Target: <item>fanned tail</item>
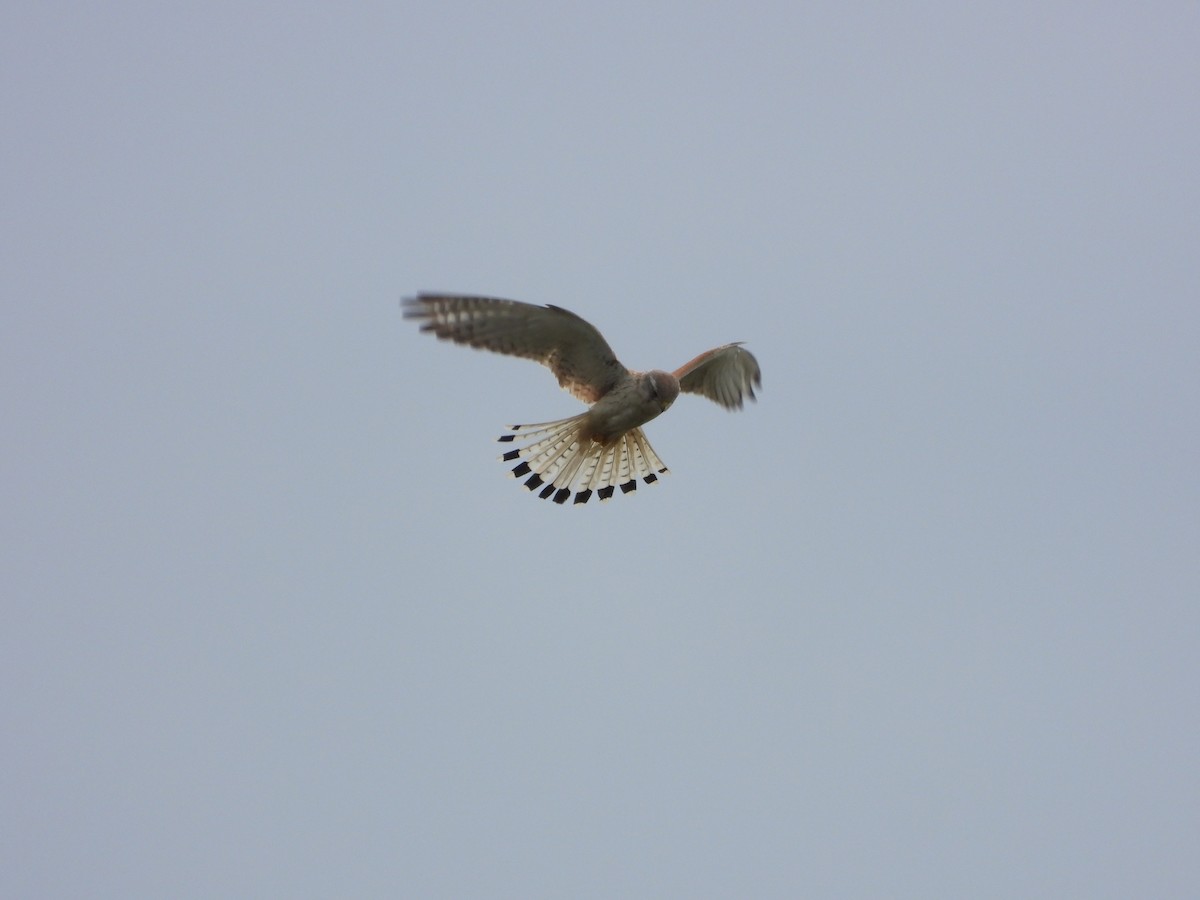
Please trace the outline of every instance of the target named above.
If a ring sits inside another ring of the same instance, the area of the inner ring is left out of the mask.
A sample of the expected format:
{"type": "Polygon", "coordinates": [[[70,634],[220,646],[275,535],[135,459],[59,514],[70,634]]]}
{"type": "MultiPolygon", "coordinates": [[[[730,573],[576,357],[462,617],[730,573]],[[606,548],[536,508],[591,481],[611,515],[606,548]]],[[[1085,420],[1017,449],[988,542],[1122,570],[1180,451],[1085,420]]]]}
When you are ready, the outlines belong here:
{"type": "Polygon", "coordinates": [[[527,478],[524,483],[530,491],[539,491],[538,496],[562,504],[575,492],[574,504],[586,503],[595,493],[601,501],[610,500],[618,486],[623,494],[636,490],[639,476],[647,484],[652,484],[669,471],[654,451],[640,428],[630,430],[605,444],[582,436],[587,412],[576,416],[552,422],[511,426],[512,433],[499,437],[499,442],[528,441],[523,447],[505,452],[500,459],[506,462],[520,460],[512,470],[512,477],[527,478]]]}

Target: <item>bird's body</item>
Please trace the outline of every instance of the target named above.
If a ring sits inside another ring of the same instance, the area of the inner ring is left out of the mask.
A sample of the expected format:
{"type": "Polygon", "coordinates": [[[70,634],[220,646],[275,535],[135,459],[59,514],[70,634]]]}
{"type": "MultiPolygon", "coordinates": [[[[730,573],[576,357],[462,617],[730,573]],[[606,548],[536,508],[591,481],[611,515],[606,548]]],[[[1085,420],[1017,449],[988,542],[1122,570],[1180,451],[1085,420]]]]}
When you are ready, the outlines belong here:
{"type": "Polygon", "coordinates": [[[405,316],[422,321],[421,330],[469,346],[532,359],[550,367],[562,387],[590,406],[586,413],[541,425],[517,425],[499,441],[529,440],[525,446],[503,454],[504,461],[522,460],[511,470],[516,477],[527,477],[526,487],[561,504],[575,491],[575,503],[586,503],[593,493],[607,501],[619,486],[622,492],[635,490],[637,477],[649,484],[668,471],[649,445],[640,426],[667,411],[681,391],[702,394],[730,409],[742,407],[744,395],[754,399],[753,385],[761,385],[761,373],[754,357],[735,343],[709,350],[675,371],[632,372],[620,364],[600,332],[580,317],[564,309],[485,297],[426,293],[405,300],[405,316]]]}
{"type": "Polygon", "coordinates": [[[659,416],[671,406],[679,394],[679,382],[670,372],[652,371],[645,373],[631,372],[591,406],[587,414],[587,437],[599,443],[609,443],[622,434],[659,416]]]}

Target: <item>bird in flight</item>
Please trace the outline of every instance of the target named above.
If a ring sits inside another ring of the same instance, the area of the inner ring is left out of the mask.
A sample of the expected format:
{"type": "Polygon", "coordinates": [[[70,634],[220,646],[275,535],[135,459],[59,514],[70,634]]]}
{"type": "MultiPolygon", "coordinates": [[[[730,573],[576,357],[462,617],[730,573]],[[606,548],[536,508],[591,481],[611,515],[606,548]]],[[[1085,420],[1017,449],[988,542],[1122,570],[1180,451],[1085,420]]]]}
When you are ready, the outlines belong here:
{"type": "Polygon", "coordinates": [[[510,426],[499,442],[528,442],[501,455],[504,462],[517,462],[511,472],[540,497],[562,505],[574,492],[574,504],[586,503],[595,493],[602,502],[611,498],[618,486],[623,494],[636,490],[638,478],[651,485],[668,470],[648,443],[641,426],[667,410],[681,392],[701,395],[729,409],[741,409],[745,396],[755,399],[753,388],[762,384],[758,361],[738,341],[706,351],[674,371],[634,372],[621,364],[599,331],[578,315],[562,308],[480,296],[422,293],[403,301],[404,317],[420,322],[421,331],[461,344],[536,361],[550,368],[561,386],[590,407],[583,413],[554,422],[510,426]]]}

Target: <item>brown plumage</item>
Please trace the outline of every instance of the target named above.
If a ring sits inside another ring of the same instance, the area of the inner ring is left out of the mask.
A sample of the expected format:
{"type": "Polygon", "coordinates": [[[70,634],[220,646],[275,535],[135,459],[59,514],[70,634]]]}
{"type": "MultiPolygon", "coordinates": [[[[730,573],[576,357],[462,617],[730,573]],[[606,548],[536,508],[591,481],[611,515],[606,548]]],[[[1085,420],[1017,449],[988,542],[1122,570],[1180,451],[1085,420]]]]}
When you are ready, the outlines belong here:
{"type": "Polygon", "coordinates": [[[624,494],[636,489],[638,477],[650,485],[668,471],[650,446],[640,426],[668,409],[681,391],[703,395],[729,409],[741,409],[746,395],[755,400],[753,386],[761,386],[761,373],[755,357],[735,342],[703,353],[672,373],[663,371],[632,372],[621,364],[599,331],[584,319],[562,308],[477,296],[424,293],[404,301],[405,317],[420,321],[422,330],[461,344],[538,361],[551,369],[562,387],[591,407],[577,416],[537,425],[516,425],[500,441],[528,440],[524,447],[506,452],[501,458],[509,462],[520,460],[511,472],[541,497],[564,503],[575,491],[575,503],[586,503],[594,493],[603,501],[611,497],[618,486],[624,494]]]}

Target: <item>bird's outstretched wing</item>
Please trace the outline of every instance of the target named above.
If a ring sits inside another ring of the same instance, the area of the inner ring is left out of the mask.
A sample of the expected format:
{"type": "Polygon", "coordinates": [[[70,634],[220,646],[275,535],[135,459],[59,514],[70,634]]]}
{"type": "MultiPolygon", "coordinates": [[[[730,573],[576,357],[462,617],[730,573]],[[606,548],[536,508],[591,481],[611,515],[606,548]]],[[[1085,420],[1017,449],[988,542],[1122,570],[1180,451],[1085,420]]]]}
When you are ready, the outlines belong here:
{"type": "Polygon", "coordinates": [[[681,391],[702,395],[729,409],[741,409],[746,395],[755,400],[754,386],[761,387],[761,371],[754,356],[742,348],[740,342],[724,345],[701,354],[672,373],[679,381],[681,391]]]}
{"type": "Polygon", "coordinates": [[[562,387],[585,403],[593,403],[629,375],[598,330],[576,314],[555,306],[542,306],[509,300],[477,296],[422,293],[403,302],[405,317],[421,321],[421,330],[431,332],[438,337],[474,347],[534,360],[549,367],[562,387]]]}

